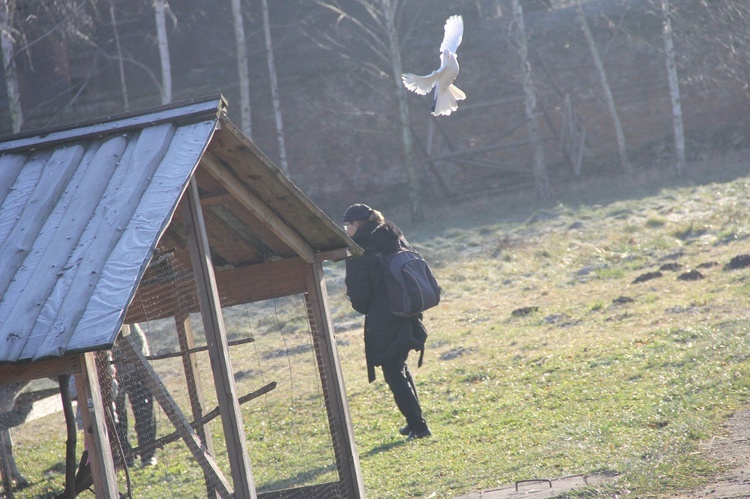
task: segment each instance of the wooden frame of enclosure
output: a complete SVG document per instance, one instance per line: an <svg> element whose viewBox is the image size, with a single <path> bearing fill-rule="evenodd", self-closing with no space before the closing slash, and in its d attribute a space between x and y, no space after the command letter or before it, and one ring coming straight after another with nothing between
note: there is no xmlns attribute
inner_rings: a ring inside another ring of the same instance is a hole
<svg viewBox="0 0 750 499"><path fill-rule="evenodd" d="M129 353L140 361L137 367L146 376L153 394L206 475L208 494L221 497L257 498L243 429L242 418L228 356L228 344L221 307L299 294L305 294L320 377L324 392L339 476L339 488L346 497L364 497L364 490L332 324L323 274L322 261L343 259L362 250L302 195L296 192L292 183L228 120L220 103L215 130L181 196L176 210L160 236L158 246L169 248L172 255L193 272L188 278L193 280L199 310L188 310L173 300L160 302L158 311L131 306L142 293L160 296L160 282L143 279L129 302L123 322L131 323L173 316L176 323L186 376L195 382L196 391L189 393L194 422L209 412L195 370L197 365L188 313L199 312L203 323L231 470L231 478L224 477L211 456L213 443L199 424L193 428L143 356L135 348ZM0 378L4 383L65 374L75 375L80 400L88 400L82 412L97 498L118 498L117 479L108 437L93 350L30 362L0 364ZM262 497L311 497L320 486L266 494ZM242 224L239 229L218 221L211 207L220 206ZM138 116L127 121L127 127L138 127ZM42 136L54 141L53 132ZM143 120L154 123L153 114ZM319 228L304 233L304 227Z"/></svg>

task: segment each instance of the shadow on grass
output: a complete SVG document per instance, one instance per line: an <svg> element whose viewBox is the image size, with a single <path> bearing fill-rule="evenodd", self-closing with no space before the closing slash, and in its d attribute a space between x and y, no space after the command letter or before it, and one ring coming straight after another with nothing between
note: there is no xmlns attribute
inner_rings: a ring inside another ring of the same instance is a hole
<svg viewBox="0 0 750 499"><path fill-rule="evenodd" d="M333 473L335 476L336 470L336 464L331 464L300 472L288 478L277 480L273 482L265 483L258 487L257 492L262 493L300 487L315 483L316 479L324 475Z"/></svg>
<svg viewBox="0 0 750 499"><path fill-rule="evenodd" d="M408 442L405 440L399 440L385 444L375 447L362 456L370 457L378 454L406 444Z"/></svg>

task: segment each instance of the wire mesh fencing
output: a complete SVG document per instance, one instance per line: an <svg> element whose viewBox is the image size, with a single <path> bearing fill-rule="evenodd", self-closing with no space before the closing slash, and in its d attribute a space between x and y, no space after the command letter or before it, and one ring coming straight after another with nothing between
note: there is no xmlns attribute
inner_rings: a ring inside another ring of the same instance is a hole
<svg viewBox="0 0 750 499"><path fill-rule="evenodd" d="M233 484L232 469L220 412L212 359L198 301L195 280L188 262L182 262L167 250L156 257L147 271L126 318L126 323L111 352L97 353L98 369L119 491L130 497L222 497ZM320 378L320 356L313 339L314 322L305 294L222 308L229 355L255 489L260 497L346 497L336 456L341 456L330 420L328 397ZM29 485L10 475L13 497L56 497L64 487L65 422L58 410L29 422L26 406L16 405L16 415L4 411L0 404L0 436L4 427L11 428L16 445L9 455L13 456ZM54 399L58 389L52 381L47 393ZM80 457L85 449L80 433L77 450ZM34 438L39 432L48 436L41 443ZM0 385L1 404L5 385Z"/></svg>

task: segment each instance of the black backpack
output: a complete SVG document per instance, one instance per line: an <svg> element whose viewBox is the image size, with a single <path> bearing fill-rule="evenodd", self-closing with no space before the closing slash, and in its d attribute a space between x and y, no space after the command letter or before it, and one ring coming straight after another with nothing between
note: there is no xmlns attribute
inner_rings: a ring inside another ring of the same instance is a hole
<svg viewBox="0 0 750 499"><path fill-rule="evenodd" d="M411 317L437 305L440 301L441 289L428 264L419 254L411 250L404 249L397 251L377 254L383 268L384 278L387 294L387 304L391 312L395 315L403 317Z"/></svg>

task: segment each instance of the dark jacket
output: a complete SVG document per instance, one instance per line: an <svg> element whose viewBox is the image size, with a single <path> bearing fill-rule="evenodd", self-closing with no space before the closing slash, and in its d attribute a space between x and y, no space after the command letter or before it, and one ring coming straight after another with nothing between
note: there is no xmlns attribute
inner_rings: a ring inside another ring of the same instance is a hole
<svg viewBox="0 0 750 499"><path fill-rule="evenodd" d="M396 251L401 248L411 248L398 227L388 220L384 223L370 222L359 227L353 238L366 252L360 257L346 260L346 280L347 294L354 309L365 315L365 348L368 371L368 378L371 383L375 378L374 367L396 360L413 349L423 351L427 334L421 320L421 315L408 318L399 317L390 312L386 304L386 291L382 269L377 253Z"/></svg>

